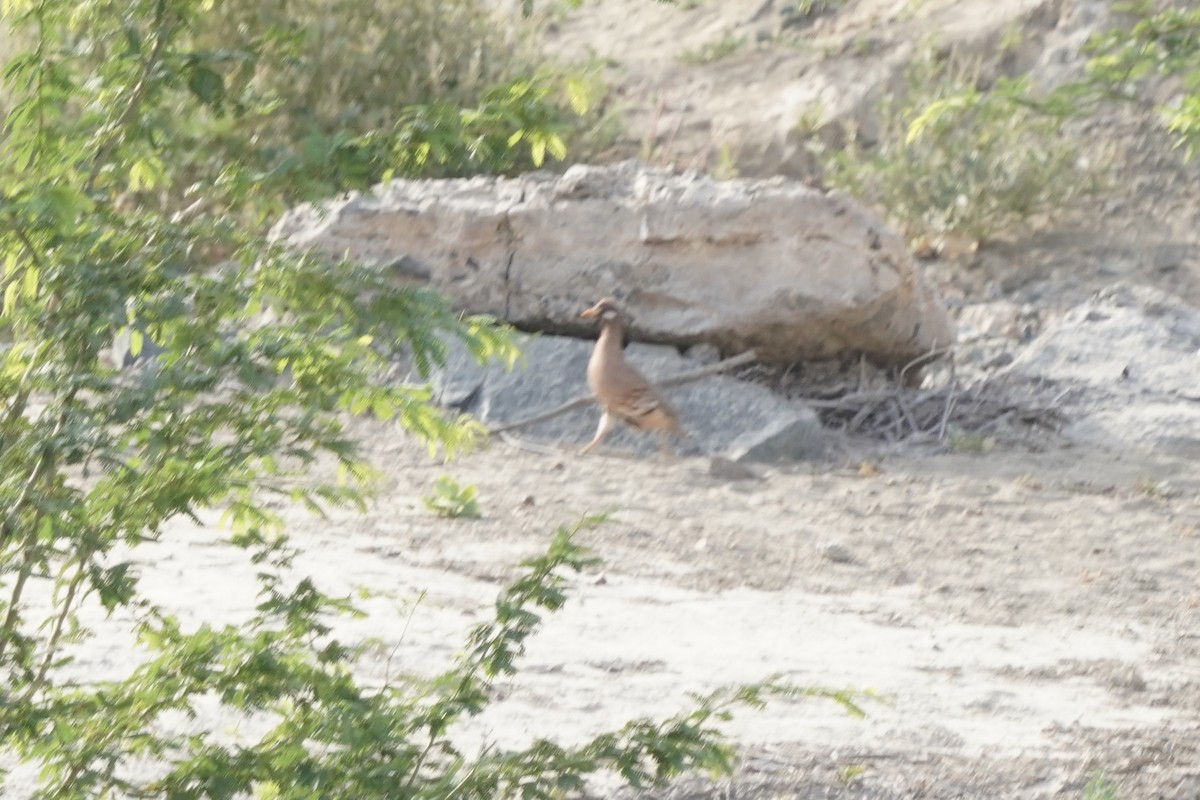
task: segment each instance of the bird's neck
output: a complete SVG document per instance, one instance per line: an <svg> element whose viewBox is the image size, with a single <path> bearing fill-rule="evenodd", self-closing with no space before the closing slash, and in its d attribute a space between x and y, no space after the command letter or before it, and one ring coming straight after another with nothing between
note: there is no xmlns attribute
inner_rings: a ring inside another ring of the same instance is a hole
<svg viewBox="0 0 1200 800"><path fill-rule="evenodd" d="M599 339L600 346L609 350L621 351L623 347L623 326L619 319L608 320L603 322Z"/></svg>

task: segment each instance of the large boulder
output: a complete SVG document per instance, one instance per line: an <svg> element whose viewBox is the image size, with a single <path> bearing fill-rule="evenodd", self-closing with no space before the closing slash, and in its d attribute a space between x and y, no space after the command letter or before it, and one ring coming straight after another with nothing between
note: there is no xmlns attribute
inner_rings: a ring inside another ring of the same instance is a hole
<svg viewBox="0 0 1200 800"><path fill-rule="evenodd" d="M519 177L390 182L367 193L293 210L275 226L273 237L294 248L367 262L392 271L398 281L432 285L469 311L495 314L521 327L579 335L591 330L578 319L579 311L603 295L618 295L631 318L631 338L680 345L710 343L728 354L755 347L763 360L782 362L862 354L881 364L900 364L953 342L953 329L942 301L918 271L905 243L853 200L782 179L720 181L698 174L681 175L628 162L610 167L574 166L561 175L535 173Z"/></svg>
<svg viewBox="0 0 1200 800"><path fill-rule="evenodd" d="M1115 284L1067 313L1029 346L1008 369L1012 376L1062 386L1063 400L1073 420L1065 432L1069 437L1110 446L1146 448L1200 458L1200 311L1152 287Z"/></svg>

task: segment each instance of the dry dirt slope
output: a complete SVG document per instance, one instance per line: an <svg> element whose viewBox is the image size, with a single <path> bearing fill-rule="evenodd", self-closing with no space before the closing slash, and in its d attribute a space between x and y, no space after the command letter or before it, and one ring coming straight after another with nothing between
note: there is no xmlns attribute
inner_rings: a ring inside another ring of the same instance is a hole
<svg viewBox="0 0 1200 800"><path fill-rule="evenodd" d="M851 719L830 703L775 701L765 711L741 713L728 729L744 753L733 781L684 781L659 796L679 798L1080 798L1091 775L1101 770L1127 800L1200 798L1200 478L1190 464L1159 457L1072 448L976 455L887 453L850 446L833 461L767 469L761 481L727 482L710 477L706 460L631 460L613 452L588 458L530 453L499 444L444 466L382 424L360 422L357 430L386 476L371 513L318 520L281 508L304 555L297 563L328 592L375 589L368 620L346 624L343 636L374 635L382 643L366 677L436 671L452 657L472 623L482 619L516 561L545 547L551 529L588 511L608 511L610 521L580 536L606 563L573 581L568 605L532 641L519 673L497 685L498 703L459 736L461 742L519 746L538 736L574 743L640 715L663 716L686 708L686 694L778 673L798 683L875 690L864 719ZM253 613L254 572L218 529L181 522L157 545L140 548L149 595L188 622L229 623ZM96 609L98 636L81 649L72 670L93 681L123 672L134 656L122 618L108 620ZM446 471L479 487L483 519L433 519L420 500ZM188 724L236 738L261 735L261 725L204 715ZM17 771L5 790L26 797L28 772ZM615 796L614 785L600 781L595 796Z"/></svg>
<svg viewBox="0 0 1200 800"><path fill-rule="evenodd" d="M582 537L606 560L603 571L579 579L570 604L532 643L524 671L499 689L504 700L483 717L470 736L513 744L544 734L574 742L640 714L666 714L682 708L684 693L780 673L798 682L875 689L887 700L867 703L867 719L850 719L829 703L777 702L765 712L742 714L731 728L747 755L733 783L680 785L666 797L1079 798L1088 779L1100 770L1130 799L1200 797L1200 476L1185 461L1068 447L981 455L888 454L853 448L830 462L768 470L761 482L731 483L709 477L705 460L633 461L614 453L597 458L555 457L495 446L449 466L454 476L478 484L485 518L433 524L417 499L446 468L421 460L411 446L375 435L380 462L390 465L387 492L365 523L347 519L345 529L312 528L323 564L341 577L429 591L401 650L411 664L436 661L451 631L477 616L516 559L538 548L552 527L585 511L610 510L612 520ZM861 471L863 458L879 469Z"/></svg>
<svg viewBox="0 0 1200 800"><path fill-rule="evenodd" d="M819 0L810 5L819 13L797 14L794 0L689 0L671 5L643 0L605 0L553 15L543 39L547 51L566 59L592 58L613 89L606 105L623 126L609 156L642 158L656 164L756 177L780 174L806 180L820 175L800 128L850 126L870 138L878 127L877 103L903 84L900 72L916 50L934 43L984 57L985 73L1029 73L1036 85L1053 86L1079 77L1087 56L1079 49L1091 33L1128 23L1113 15L1111 0ZM1177 96L1176 82L1149 81L1137 103L1113 106L1075 129L1085 158L1111 169L1106 190L1085 200L1053 225L1012 232L946 272L934 271L955 304L994 299L999 294L1046 309L1061 310L1120 277L1151 284L1195 303L1200 302L1200 238L1195 223L1199 209L1200 164L1184 162L1153 109Z"/></svg>

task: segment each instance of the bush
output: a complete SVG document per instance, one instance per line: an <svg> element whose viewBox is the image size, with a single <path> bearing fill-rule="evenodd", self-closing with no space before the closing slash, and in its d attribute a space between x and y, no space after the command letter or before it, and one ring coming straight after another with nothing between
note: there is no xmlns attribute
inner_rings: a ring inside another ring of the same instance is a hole
<svg viewBox="0 0 1200 800"><path fill-rule="evenodd" d="M1086 49L1092 56L1088 69L1090 84L1104 89L1109 97L1132 98L1140 82L1152 75L1171 76L1181 78L1183 90L1176 101L1161 109L1169 130L1176 135L1189 160L1200 150L1200 8L1168 8L1158 11L1148 0L1114 3L1115 10L1126 15L1129 24L1119 26L1092 37Z"/></svg>
<svg viewBox="0 0 1200 800"><path fill-rule="evenodd" d="M540 165L548 158L560 159L598 92L592 78L536 63L521 33L498 20L486 0L291 0L275 3L229 0L195 6L170 0L159 5L143 0L133 6L155 24L129 25L103 38L84 26L97 13L122 19L124 4L108 0L87 4L77 15L40 14L40 21L54 30L56 52L43 55L72 62L84 74L91 73L92 102L72 111L102 110L104 105L121 102L110 92L166 43L171 47L173 89L186 89L192 98L174 90L141 107L142 119L130 120L174 148L169 157L142 162L143 180L131 182L127 199L177 211L191 206L203 194L207 205L234 208L252 194L261 200L253 212L263 222L297 201L323 198L349 188L363 188L392 174L419 177L508 172ZM199 100L208 111L194 114L183 103ZM223 171L229 161L246 166L235 175ZM160 40L155 31L169 32L170 43ZM164 172L172 173L169 181L154 180Z"/></svg>
<svg viewBox="0 0 1200 800"><path fill-rule="evenodd" d="M329 193L346 185L364 185L390 171L417 176L504 172L541 163L547 154L559 159L566 156L562 138L571 127L572 108L583 110L586 101L581 80L534 65L530 48L513 26L497 19L492 4L479 0L293 0L285 5L248 0L227 0L197 24L196 47L218 54L213 64L238 93L253 92L268 113L241 116L227 132L229 139L253 141L264 170L323 176L312 191ZM524 130L520 149L507 139Z"/></svg>
<svg viewBox="0 0 1200 800"><path fill-rule="evenodd" d="M463 486L449 476L442 476L437 479L432 493L422 499L426 508L438 515L450 518L477 518L481 515L476 496L478 491L474 485Z"/></svg>
<svg viewBox="0 0 1200 800"><path fill-rule="evenodd" d="M1200 150L1200 8L1163 8L1148 0L1114 3L1123 22L1092 37L1084 48L1090 57L1086 77L1043 95L1033 91L1027 77L1001 78L983 89L977 65L927 52L907 71L905 91L880 109L883 124L878 145L868 148L853 141L842 151L823 151L827 182L881 205L913 236L962 233L977 240L1040 215L1050 216L1078 197L1098 189L1104 179L1097 169L1087 166L1061 130L1064 121L1088 117L1101 102L1135 100L1143 83L1154 76L1179 78L1181 90L1173 101L1157 110L1189 160Z"/></svg>
<svg viewBox="0 0 1200 800"><path fill-rule="evenodd" d="M1061 116L1033 100L1026 78L999 78L990 88L979 88L979 65L927 49L904 73L904 89L879 107L881 126L877 144L869 148L853 140L842 150L824 152L825 181L882 207L887 214L899 222L910 238L956 233L979 241L1038 215L1051 214L1073 199L1096 188L1096 179L1082 161L1075 147L1060 132Z"/></svg>

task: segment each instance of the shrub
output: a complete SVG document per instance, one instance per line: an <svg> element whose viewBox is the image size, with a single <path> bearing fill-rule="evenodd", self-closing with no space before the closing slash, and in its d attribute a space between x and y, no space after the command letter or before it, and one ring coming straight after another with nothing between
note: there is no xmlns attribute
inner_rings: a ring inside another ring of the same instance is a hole
<svg viewBox="0 0 1200 800"><path fill-rule="evenodd" d="M1109 97L1128 98L1134 96L1138 83L1152 75L1173 76L1182 79L1182 91L1174 102L1160 109L1169 130L1174 133L1189 160L1200 150L1200 8L1168 8L1156 11L1154 4L1145 0L1114 3L1114 10L1127 16L1129 24L1117 26L1092 37L1086 48L1092 57L1088 65L1088 78L1092 85L1104 89Z"/></svg>
<svg viewBox="0 0 1200 800"><path fill-rule="evenodd" d="M435 513L448 518L477 518L481 515L476 498L477 490L473 485L461 485L448 476L442 476L437 479L432 494L423 498L424 505Z"/></svg>
<svg viewBox="0 0 1200 800"><path fill-rule="evenodd" d="M1076 197L1095 188L1096 181L1069 140L1060 133L1061 116L1031 100L1026 78L999 78L989 89L978 88L979 65L927 50L905 70L903 90L879 106L881 126L877 144L867 148L853 138L844 149L824 152L825 181L878 205L899 222L910 237L955 233L979 240L1038 215L1051 214Z"/></svg>
<svg viewBox="0 0 1200 800"><path fill-rule="evenodd" d="M207 205L233 207L251 193L260 199L256 218L265 221L287 205L369 185L389 175L438 176L515 171L565 157L566 146L597 94L596 84L587 76L536 63L522 34L498 20L486 0L291 0L285 3L227 0L194 6L168 0L160 6L141 0L134 7L167 23L186 16L187 24L161 27L170 35L172 80L206 107L205 113L189 113L186 94L174 90L141 107L143 118L131 121L174 147L168 158L144 162L145 175L171 172L171 181L132 181L127 199L177 211L191 206L203 194ZM76 64L81 74L92 73L93 101L72 112L119 102L110 91L117 73L131 74L162 44L152 26L127 26L110 37L99 37L82 26L97 12L121 19L123 4L104 0L75 15L40 15L57 37L52 56ZM235 175L223 171L229 161L246 166Z"/></svg>
<svg viewBox="0 0 1200 800"><path fill-rule="evenodd" d="M1082 800L1120 800L1119 787L1113 782L1105 777L1103 773L1098 771L1092 775L1083 791Z"/></svg>
<svg viewBox="0 0 1200 800"><path fill-rule="evenodd" d="M678 59L687 64L694 65L710 64L723 60L739 51L746 42L745 37L739 36L730 31L726 31L720 38L705 43L694 49L685 49L678 54Z"/></svg>

